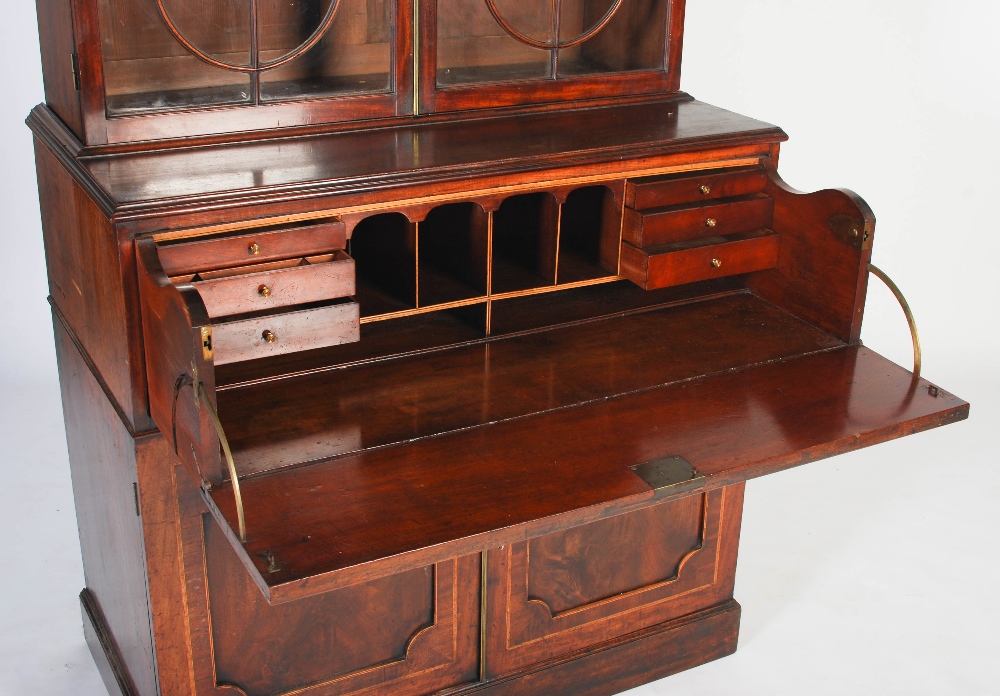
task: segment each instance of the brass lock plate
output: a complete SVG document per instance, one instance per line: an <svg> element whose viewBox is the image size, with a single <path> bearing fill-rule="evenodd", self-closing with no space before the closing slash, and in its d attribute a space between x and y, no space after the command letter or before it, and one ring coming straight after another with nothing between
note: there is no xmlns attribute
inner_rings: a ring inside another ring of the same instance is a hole
<svg viewBox="0 0 1000 696"><path fill-rule="evenodd" d="M646 482L654 491L667 493L671 494L684 491L697 489L704 484L705 476L700 472L684 458L678 455L674 455L629 467L632 471Z"/></svg>

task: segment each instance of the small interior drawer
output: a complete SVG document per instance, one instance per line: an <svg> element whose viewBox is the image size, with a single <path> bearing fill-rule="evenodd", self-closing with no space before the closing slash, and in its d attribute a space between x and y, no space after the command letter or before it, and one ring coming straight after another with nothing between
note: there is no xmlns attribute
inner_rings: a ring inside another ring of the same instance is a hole
<svg viewBox="0 0 1000 696"><path fill-rule="evenodd" d="M345 301L293 312L284 312L246 319L220 323L212 325L212 345L215 365L225 364L356 342L360 340L360 317L358 303L351 301Z"/></svg>
<svg viewBox="0 0 1000 696"><path fill-rule="evenodd" d="M355 294L355 261L342 250L334 253L198 273L193 276L172 277L173 282L190 282L198 290L210 317L235 315L350 296Z"/></svg>
<svg viewBox="0 0 1000 696"><path fill-rule="evenodd" d="M635 209L642 209L676 205L752 194L762 192L766 186L767 176L764 170L758 167L745 167L720 170L713 170L634 179L627 182L626 191L626 206Z"/></svg>
<svg viewBox="0 0 1000 696"><path fill-rule="evenodd" d="M774 268L777 264L780 237L767 229L755 232L713 237L643 249L638 248L628 243L623 243L621 255L622 265L621 274L647 290L651 290L711 279Z"/></svg>
<svg viewBox="0 0 1000 696"><path fill-rule="evenodd" d="M346 249L346 226L339 220L290 228L264 230L240 235L166 243L158 245L159 260L163 270L169 276L183 276L207 271L281 259L298 258Z"/></svg>
<svg viewBox="0 0 1000 696"><path fill-rule="evenodd" d="M774 200L763 194L755 194L741 199L728 199L724 202L643 210L626 209L623 230L623 240L638 247L648 247L690 240L705 236L718 236L761 229L770 227L773 219Z"/></svg>

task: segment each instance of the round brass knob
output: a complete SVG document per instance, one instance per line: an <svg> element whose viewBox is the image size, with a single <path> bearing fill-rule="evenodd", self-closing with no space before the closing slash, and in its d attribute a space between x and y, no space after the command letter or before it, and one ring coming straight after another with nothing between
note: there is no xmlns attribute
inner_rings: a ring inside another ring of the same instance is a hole
<svg viewBox="0 0 1000 696"><path fill-rule="evenodd" d="M277 338L276 334L270 330L264 330L261 336L263 340L267 343L272 344L276 342Z"/></svg>
<svg viewBox="0 0 1000 696"><path fill-rule="evenodd" d="M259 245L256 243L252 243L248 248L248 253L251 255L259 255L261 250Z"/></svg>
<svg viewBox="0 0 1000 696"><path fill-rule="evenodd" d="M712 267L716 268L720 268L722 266L722 262L720 259L714 258L711 261L711 263Z"/></svg>
<svg viewBox="0 0 1000 696"><path fill-rule="evenodd" d="M713 218L708 218L706 221L706 226L710 228L714 228L717 224L717 220Z"/></svg>
<svg viewBox="0 0 1000 696"><path fill-rule="evenodd" d="M710 194L711 190L710 186L706 185L701 185L699 190L703 195L707 195Z"/></svg>
<svg viewBox="0 0 1000 696"><path fill-rule="evenodd" d="M272 293L271 289L266 285L261 284L258 288L258 294L263 298L269 298Z"/></svg>

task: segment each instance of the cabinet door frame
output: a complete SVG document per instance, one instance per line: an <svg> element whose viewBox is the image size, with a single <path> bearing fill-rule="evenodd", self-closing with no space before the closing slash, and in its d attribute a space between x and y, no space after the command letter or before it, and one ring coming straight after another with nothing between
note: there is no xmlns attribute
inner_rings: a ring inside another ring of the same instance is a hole
<svg viewBox="0 0 1000 696"><path fill-rule="evenodd" d="M519 83L483 83L444 87L437 85L437 8L438 0L419 0L419 114L492 108L515 107L534 105L550 105L554 107L577 101L664 95L679 92L684 16L686 0L668 0L665 57L665 70L642 70L567 78L526 80Z"/></svg>
<svg viewBox="0 0 1000 696"><path fill-rule="evenodd" d="M502 677L547 661L563 659L565 655L590 650L608 641L685 616L732 599L745 484L741 483L705 493L697 493L704 517L700 542L682 558L675 577L558 612L530 594L528 542L520 542L487 552L485 602L485 673L490 678Z"/></svg>
<svg viewBox="0 0 1000 696"><path fill-rule="evenodd" d="M79 95L83 116L83 144L92 147L125 145L144 141L175 140L212 136L222 136L248 131L262 131L387 118L412 115L414 106L413 33L413 0L396 0L396 21L392 37L394 74L388 92L304 99L253 105L204 107L114 116L108 114L99 15L98 0L74 0L73 10L77 61L79 68Z"/></svg>

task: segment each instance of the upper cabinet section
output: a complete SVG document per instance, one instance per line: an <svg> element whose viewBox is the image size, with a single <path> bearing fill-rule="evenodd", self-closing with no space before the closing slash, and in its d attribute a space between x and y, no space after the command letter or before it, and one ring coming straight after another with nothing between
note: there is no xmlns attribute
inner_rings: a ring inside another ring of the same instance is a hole
<svg viewBox="0 0 1000 696"><path fill-rule="evenodd" d="M441 111L659 93L676 91L684 4L667 0L546 0L534 3L513 0L419 0L429 8L422 12L422 30L427 39L422 50L421 100L424 111Z"/></svg>
<svg viewBox="0 0 1000 696"><path fill-rule="evenodd" d="M662 94L677 90L684 0L545 0L533 3L520 0L38 0L47 102L89 147L310 126L367 121L473 109L559 104L612 97Z"/></svg>
<svg viewBox="0 0 1000 696"><path fill-rule="evenodd" d="M391 93L394 88L394 63L396 27L395 3L382 0L116 0L98 0L108 116L219 106L250 106L299 100Z"/></svg>

